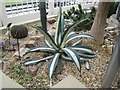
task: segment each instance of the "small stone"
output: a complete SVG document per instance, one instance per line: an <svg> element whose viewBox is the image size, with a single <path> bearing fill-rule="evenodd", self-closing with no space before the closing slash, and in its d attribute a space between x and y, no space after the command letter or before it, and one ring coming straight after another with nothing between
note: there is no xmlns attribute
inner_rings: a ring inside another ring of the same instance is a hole
<svg viewBox="0 0 120 90"><path fill-rule="evenodd" d="M110 45L106 48L108 48L108 53L112 54L113 49L112 51L113 48L113 45Z"/></svg>
<svg viewBox="0 0 120 90"><path fill-rule="evenodd" d="M108 31L110 32L112 36L116 35L118 34L114 31Z"/></svg>
<svg viewBox="0 0 120 90"><path fill-rule="evenodd" d="M0 60L0 70L3 70L4 63L2 63L4 62Z"/></svg>
<svg viewBox="0 0 120 90"><path fill-rule="evenodd" d="M115 29L115 27L106 27L105 30L109 30L107 31Z"/></svg>
<svg viewBox="0 0 120 90"><path fill-rule="evenodd" d="M31 40L27 43L29 44L25 44L25 47L28 48L32 48L36 46L36 41L35 40Z"/></svg>
<svg viewBox="0 0 120 90"><path fill-rule="evenodd" d="M49 30L48 33L51 35L55 35L55 31L56 33L55 29L51 29L53 30Z"/></svg>
<svg viewBox="0 0 120 90"><path fill-rule="evenodd" d="M46 21L50 24L52 24L56 22L56 20L57 19L53 18Z"/></svg>
<svg viewBox="0 0 120 90"><path fill-rule="evenodd" d="M20 57L22 57L28 50L28 48L22 48L24 47L20 48ZM18 51L16 52L15 52L13 56L15 57L19 57L19 55Z"/></svg>
<svg viewBox="0 0 120 90"><path fill-rule="evenodd" d="M110 35L111 34L107 33L106 34L104 37L104 39L108 38Z"/></svg>
<svg viewBox="0 0 120 90"><path fill-rule="evenodd" d="M54 27L53 25L52 29L56 29L55 25Z"/></svg>
<svg viewBox="0 0 120 90"><path fill-rule="evenodd" d="M9 69L10 63L11 62L5 61L0 60L0 70L1 70L5 71L8 67Z"/></svg>
<svg viewBox="0 0 120 90"><path fill-rule="evenodd" d="M31 35L30 40L38 40L42 42L43 40L44 42L44 36L42 35L34 35L36 36L32 36Z"/></svg>
<svg viewBox="0 0 120 90"><path fill-rule="evenodd" d="M38 67L39 66L28 66L28 69L32 75L32 76L36 76L37 75Z"/></svg>

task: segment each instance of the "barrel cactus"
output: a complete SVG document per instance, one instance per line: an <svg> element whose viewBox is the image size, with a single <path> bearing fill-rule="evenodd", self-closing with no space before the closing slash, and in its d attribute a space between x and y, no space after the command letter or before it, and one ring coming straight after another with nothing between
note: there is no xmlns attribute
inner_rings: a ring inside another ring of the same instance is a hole
<svg viewBox="0 0 120 90"><path fill-rule="evenodd" d="M11 34L13 38L17 39L17 43L18 47L19 58L20 58L20 54L19 45L19 39L20 39L24 38L28 36L28 30L26 26L22 25L16 25L12 27L11 28Z"/></svg>
<svg viewBox="0 0 120 90"><path fill-rule="evenodd" d="M11 36L12 34L13 38L20 39L27 37L28 33L28 30L26 26L22 25L16 25L12 27L11 28Z"/></svg>

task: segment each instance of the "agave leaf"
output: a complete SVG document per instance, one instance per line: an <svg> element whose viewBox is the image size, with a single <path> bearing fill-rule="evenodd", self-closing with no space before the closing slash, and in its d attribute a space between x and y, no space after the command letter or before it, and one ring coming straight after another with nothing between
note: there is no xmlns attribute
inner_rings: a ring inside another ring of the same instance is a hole
<svg viewBox="0 0 120 90"><path fill-rule="evenodd" d="M67 37L68 37L77 33L74 32L70 32Z"/></svg>
<svg viewBox="0 0 120 90"><path fill-rule="evenodd" d="M56 33L55 33L55 43L58 45L60 44L61 41L61 36L62 36L63 28L65 26L63 25L64 23L62 22L62 19L65 19L62 17L63 15L62 15L62 10L61 7L59 8L59 16L58 15L57 28L56 28ZM63 23L63 24L62 23ZM63 25L63 26L62 25Z"/></svg>
<svg viewBox="0 0 120 90"><path fill-rule="evenodd" d="M96 57L96 55L94 54L90 54L86 53L88 54L84 53L78 53L80 57L85 58L91 59Z"/></svg>
<svg viewBox="0 0 120 90"><path fill-rule="evenodd" d="M95 40L94 37L88 34L77 34L69 36L66 42L66 44L70 41L77 38L90 38L94 40Z"/></svg>
<svg viewBox="0 0 120 90"><path fill-rule="evenodd" d="M55 50L59 50L58 46L57 46L52 37L39 26L35 26L37 27L33 27L35 28L41 32L48 41L50 44L51 46L52 44L52 46Z"/></svg>
<svg viewBox="0 0 120 90"><path fill-rule="evenodd" d="M64 31L64 25L65 23L63 13L61 16L61 31L62 35Z"/></svg>
<svg viewBox="0 0 120 90"><path fill-rule="evenodd" d="M29 60L24 63L24 65L31 65L36 64L43 61L50 59L54 57L54 55L51 56L50 56L37 60Z"/></svg>
<svg viewBox="0 0 120 90"><path fill-rule="evenodd" d="M80 46L80 45L82 42L82 38L76 42L72 45L71 46L75 47L76 46Z"/></svg>
<svg viewBox="0 0 120 90"><path fill-rule="evenodd" d="M62 56L63 61L74 62L70 57L63 55ZM87 61L89 60L85 58L81 58L80 56L80 60L83 61Z"/></svg>
<svg viewBox="0 0 120 90"><path fill-rule="evenodd" d="M85 66L87 70L90 70L90 65L89 61L86 61Z"/></svg>
<svg viewBox="0 0 120 90"><path fill-rule="evenodd" d="M60 74L61 73L63 69L63 65L62 60L59 60L58 63L57 67L55 69L55 75Z"/></svg>
<svg viewBox="0 0 120 90"><path fill-rule="evenodd" d="M75 63L79 71L81 71L80 59L76 52L75 52L71 49L67 48L63 48L64 52L70 57L71 57L71 58Z"/></svg>
<svg viewBox="0 0 120 90"><path fill-rule="evenodd" d="M53 73L58 63L58 61L60 57L60 53L56 53L53 59L52 60L52 61L49 67L49 78L51 79Z"/></svg>
<svg viewBox="0 0 120 90"><path fill-rule="evenodd" d="M48 47L52 48L52 47L49 42L45 39L45 42Z"/></svg>
<svg viewBox="0 0 120 90"><path fill-rule="evenodd" d="M67 39L69 33L74 30L75 27L81 23L86 22L84 21L88 20L88 18L83 20L82 20L73 25L64 32L63 36L63 40L61 41L61 45L60 45L62 49L65 45L65 43Z"/></svg>
<svg viewBox="0 0 120 90"><path fill-rule="evenodd" d="M29 49L28 52L34 52L39 51L52 52L56 52L56 50L52 48L46 47L36 47Z"/></svg>
<svg viewBox="0 0 120 90"><path fill-rule="evenodd" d="M91 48L88 46L78 46L74 47L69 47L72 48L74 50L83 51L83 52L95 55L95 54L92 49L93 48Z"/></svg>

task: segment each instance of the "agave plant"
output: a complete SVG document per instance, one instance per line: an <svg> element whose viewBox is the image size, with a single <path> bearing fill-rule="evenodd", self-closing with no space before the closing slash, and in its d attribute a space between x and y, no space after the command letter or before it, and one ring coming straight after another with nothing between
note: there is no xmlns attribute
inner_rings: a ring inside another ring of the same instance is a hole
<svg viewBox="0 0 120 90"><path fill-rule="evenodd" d="M79 24L89 19L85 19L78 22L70 27L66 29L64 27L64 17L62 13L62 8L60 7L58 19L57 24L56 32L54 37L50 36L50 34L49 34L39 26L34 27L41 32L44 36L45 38L45 42L47 46L45 47L40 47L30 48L26 54L32 52L36 52L40 51L44 52L43 51L52 53L52 55L48 56L38 60L28 60L23 63L26 65L31 65L36 64L40 62L48 60L49 62L50 60L49 69L49 78L51 79L53 75L53 72L57 69L55 68L59 68L57 67L61 65L59 65L62 60L64 61L68 61L73 62L75 63L79 71L81 71L81 64L84 60L86 63L86 68L89 69L89 62L88 60L96 57L96 55L93 51L89 46L81 46L80 44L82 40L82 38L90 38L94 40L94 37L90 36L92 35L84 34L75 34L77 33L73 32L74 28L75 27ZM78 41L73 44L67 44L71 41L75 39L79 39Z"/></svg>

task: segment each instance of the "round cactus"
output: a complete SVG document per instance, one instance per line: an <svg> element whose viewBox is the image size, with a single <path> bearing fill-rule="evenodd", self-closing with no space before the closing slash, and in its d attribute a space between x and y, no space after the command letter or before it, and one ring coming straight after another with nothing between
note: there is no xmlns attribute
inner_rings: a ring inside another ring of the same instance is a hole
<svg viewBox="0 0 120 90"><path fill-rule="evenodd" d="M11 28L11 34L13 38L20 39L27 37L28 33L28 30L26 26L22 25L16 25L12 27Z"/></svg>

